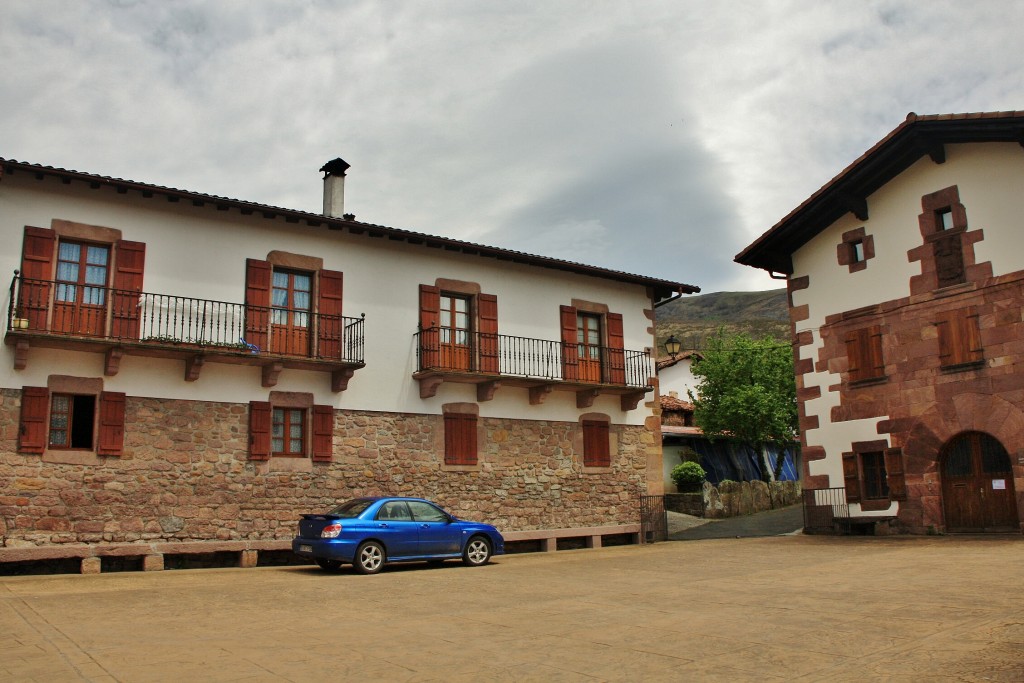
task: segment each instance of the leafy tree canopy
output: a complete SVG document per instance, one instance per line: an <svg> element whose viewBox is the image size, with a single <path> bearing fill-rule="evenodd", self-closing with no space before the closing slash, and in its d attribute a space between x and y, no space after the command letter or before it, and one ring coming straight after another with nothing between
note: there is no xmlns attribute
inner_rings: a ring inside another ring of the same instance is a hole
<svg viewBox="0 0 1024 683"><path fill-rule="evenodd" d="M699 379L696 394L689 392L695 408L694 421L709 438L729 437L760 445L768 443L783 445L796 439L799 427L792 353L791 347L772 339L755 340L744 334L729 336L720 334L708 340L702 359L693 365L693 374Z"/></svg>

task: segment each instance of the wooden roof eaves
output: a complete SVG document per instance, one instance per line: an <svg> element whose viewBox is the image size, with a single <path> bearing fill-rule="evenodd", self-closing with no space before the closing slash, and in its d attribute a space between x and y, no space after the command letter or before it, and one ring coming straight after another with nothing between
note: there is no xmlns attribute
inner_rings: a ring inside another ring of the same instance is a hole
<svg viewBox="0 0 1024 683"><path fill-rule="evenodd" d="M792 274L791 254L816 235L851 210L849 198L864 200L925 155L929 156L937 163L944 163L944 145L968 142L1019 142L1024 148L1024 111L929 115L921 116L910 114L907 119L737 255L735 262L785 274ZM868 219L865 206L863 219Z"/></svg>
<svg viewBox="0 0 1024 683"><path fill-rule="evenodd" d="M109 186L122 195L131 190L137 191L147 198L160 195L175 203L185 199L197 206L213 205L220 211L236 208L244 215L258 214L268 219L283 218L289 221L303 222L310 227L325 225L332 230L346 230L352 234L388 239L521 264L563 271L649 287L657 301L678 294L698 293L701 287L568 261L395 228L307 212L156 185L24 162L0 157L0 180L15 169L33 174L38 180L50 175L67 184L74 180L85 182L93 189Z"/></svg>

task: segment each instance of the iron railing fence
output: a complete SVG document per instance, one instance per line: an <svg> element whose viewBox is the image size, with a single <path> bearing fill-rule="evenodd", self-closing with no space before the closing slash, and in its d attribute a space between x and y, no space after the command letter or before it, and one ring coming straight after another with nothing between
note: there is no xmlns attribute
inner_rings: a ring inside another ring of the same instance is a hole
<svg viewBox="0 0 1024 683"><path fill-rule="evenodd" d="M196 346L213 349L296 356L356 364L364 363L364 317L354 318L302 310L252 305L53 281L30 279L16 274L11 283L7 329L166 346Z"/></svg>
<svg viewBox="0 0 1024 683"><path fill-rule="evenodd" d="M451 330L431 326L414 334L418 371L492 373L496 375L582 383L606 384L649 389L653 370L652 360L649 352L594 346L515 336Z"/></svg>
<svg viewBox="0 0 1024 683"><path fill-rule="evenodd" d="M850 528L850 518L849 507L847 503L845 488L828 488L824 489L806 489L802 490L805 533L848 533Z"/></svg>
<svg viewBox="0 0 1024 683"><path fill-rule="evenodd" d="M668 540L668 522L664 496L650 495L640 495L641 530L641 543L650 543Z"/></svg>

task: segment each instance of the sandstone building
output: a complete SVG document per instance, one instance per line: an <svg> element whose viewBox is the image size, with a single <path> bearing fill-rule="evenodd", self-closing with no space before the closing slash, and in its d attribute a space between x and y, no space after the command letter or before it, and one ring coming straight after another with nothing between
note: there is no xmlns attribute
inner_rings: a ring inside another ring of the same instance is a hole
<svg viewBox="0 0 1024 683"><path fill-rule="evenodd" d="M848 523L915 533L1021 530L1024 518L1024 234L1024 112L910 116L905 121L737 256L735 260L787 278L794 336L804 464L803 481L812 515L849 516Z"/></svg>

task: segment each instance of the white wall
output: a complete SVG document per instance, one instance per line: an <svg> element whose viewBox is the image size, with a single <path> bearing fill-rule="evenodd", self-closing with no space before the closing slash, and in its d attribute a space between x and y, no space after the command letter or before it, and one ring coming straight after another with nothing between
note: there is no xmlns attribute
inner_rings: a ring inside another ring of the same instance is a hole
<svg viewBox="0 0 1024 683"><path fill-rule="evenodd" d="M40 182L20 171L0 181L0 236L5 246L0 255L0 273L11 275L19 266L24 225L48 228L53 218L120 229L125 239L147 243L144 291L239 303L244 302L245 258L264 259L272 249L323 258L324 268L344 272L344 315L355 317L366 313L365 368L356 372L347 391L336 394L329 390L329 373L284 369L274 390L313 392L318 402L342 408L384 411L440 413L443 402L476 401L475 386L444 383L434 398L421 401L417 383L411 378L416 362L413 338L418 322L418 285L434 284L436 277L478 282L483 292L498 295L499 333L559 341L559 306L576 298L608 304L610 311L623 313L625 348L638 351L654 345L643 310L651 306L644 287L376 238L262 218L259 213L242 217L237 210L217 211L213 206L195 207L189 202L170 203L163 197L144 199L134 192L119 196L112 188L91 189L79 181L66 186L51 178ZM267 396L267 389L260 386L260 368L206 363L197 382L185 382L183 362L126 356L117 375L105 378L105 388L137 396L243 402ZM102 376L102 354L31 349L27 369L13 371L13 351L6 346L0 359L0 385L7 388L45 384L47 375ZM541 406L529 406L526 389L500 388L492 401L480 403L480 415L532 419L576 420L579 413L573 392L552 392ZM650 413L642 404L635 411L621 412L618 396L601 396L588 411L607 412L618 423L641 424ZM2 301L5 311L10 297L5 290Z"/></svg>

